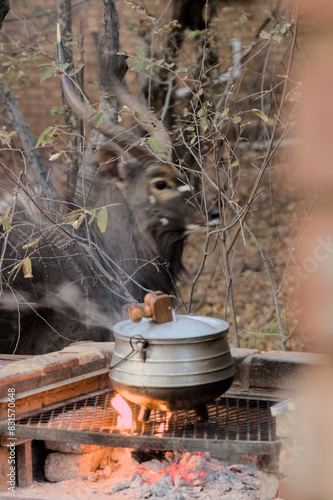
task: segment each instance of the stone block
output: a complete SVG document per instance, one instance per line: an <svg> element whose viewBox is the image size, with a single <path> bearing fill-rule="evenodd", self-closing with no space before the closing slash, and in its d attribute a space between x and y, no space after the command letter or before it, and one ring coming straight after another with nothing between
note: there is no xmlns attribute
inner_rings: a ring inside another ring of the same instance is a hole
<svg viewBox="0 0 333 500"><path fill-rule="evenodd" d="M291 438L295 436L295 432L297 428L297 420L295 411L288 411L283 414L276 416L276 433L278 437L283 438Z"/></svg>
<svg viewBox="0 0 333 500"><path fill-rule="evenodd" d="M89 445L78 443L73 442L51 441L45 441L45 447L49 450L56 451L64 453L81 454L89 453L97 450L101 448L101 446L93 445Z"/></svg>
<svg viewBox="0 0 333 500"><path fill-rule="evenodd" d="M112 356L114 348L115 342L92 342L86 341L88 342L84 342L72 344L68 347L68 349L79 346L83 345L87 347L91 346L96 348L100 350L109 363L111 363Z"/></svg>
<svg viewBox="0 0 333 500"><path fill-rule="evenodd" d="M248 374L250 361L252 356L259 353L259 351L255 349L237 348L231 348L231 354L234 362L235 370L235 377L233 382L233 386L237 387L237 389L248 390L249 386L249 378Z"/></svg>
<svg viewBox="0 0 333 500"><path fill-rule="evenodd" d="M92 345L81 344L76 346L70 346L58 352L33 357L8 364L0 369L0 399L6 397L8 393L8 388L15 388L17 395L21 393L56 383L89 373L100 369L109 367L109 358L105 356L99 349Z"/></svg>
<svg viewBox="0 0 333 500"><path fill-rule="evenodd" d="M51 482L56 482L73 479L87 479L89 474L96 471L102 461L109 462L111 458L112 448L102 447L102 448L88 453L82 454L71 453L51 452L46 458L44 471L46 479Z"/></svg>
<svg viewBox="0 0 333 500"><path fill-rule="evenodd" d="M279 479L277 475L273 474L261 473L260 478L260 500L272 500L277 498L277 496L279 485Z"/></svg>
<svg viewBox="0 0 333 500"><path fill-rule="evenodd" d="M325 357L318 354L314 354L297 352L271 351L261 354L255 354L250 358L249 375L249 384L250 388L267 389L291 391L296 389L301 375L312 368L324 363Z"/></svg>

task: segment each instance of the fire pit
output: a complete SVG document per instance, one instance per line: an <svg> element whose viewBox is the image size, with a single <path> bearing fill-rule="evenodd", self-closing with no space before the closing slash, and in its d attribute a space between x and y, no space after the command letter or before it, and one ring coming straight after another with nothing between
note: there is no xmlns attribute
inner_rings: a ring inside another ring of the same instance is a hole
<svg viewBox="0 0 333 500"><path fill-rule="evenodd" d="M138 421L140 407L132 403L128 403L132 413L131 429L118 424L119 412L110 404L116 395L113 390L102 390L83 398L76 398L65 405L32 412L17 419L15 436L30 439L63 441L114 447L122 447L163 450L209 451L215 458L223 458L233 453L250 453L268 455L277 453L279 448L275 433L275 423L270 414L270 408L276 401L261 399L226 397L219 398L213 403L207 405L209 420L205 422L198 421L194 410L178 410L171 413L166 413L159 410L152 410L148 423ZM5 425L0 424L0 434L5 435L7 430Z"/></svg>

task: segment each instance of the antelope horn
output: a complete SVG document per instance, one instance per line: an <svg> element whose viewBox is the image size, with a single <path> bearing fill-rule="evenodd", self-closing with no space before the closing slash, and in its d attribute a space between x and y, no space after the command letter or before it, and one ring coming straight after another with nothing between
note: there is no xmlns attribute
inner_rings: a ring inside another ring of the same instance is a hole
<svg viewBox="0 0 333 500"><path fill-rule="evenodd" d="M156 154L144 147L137 144L141 139L133 133L114 123L114 119L112 113L104 112L102 120L98 127L93 124L93 121L96 116L96 110L91 106L87 106L79 97L75 91L74 85L71 79L65 72L62 81L62 86L65 97L69 105L75 114L81 119L89 122L102 133L107 137L115 141L115 143L123 149L128 149L138 158L144 160L153 159L156 161ZM129 94L127 90L111 75L111 87L114 94L117 99L122 106L127 106L132 112L138 122L147 133L158 142L163 151L157 154L161 161L170 163L172 155L172 147L169 135L163 124L148 108L145 104L137 100ZM66 62L59 24L57 24L57 36L58 58L62 64Z"/></svg>

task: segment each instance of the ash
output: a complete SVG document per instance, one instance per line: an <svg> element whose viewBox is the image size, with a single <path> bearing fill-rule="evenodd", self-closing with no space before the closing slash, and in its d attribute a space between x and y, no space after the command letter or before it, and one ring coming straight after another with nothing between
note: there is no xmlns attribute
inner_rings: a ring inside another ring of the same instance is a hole
<svg viewBox="0 0 333 500"><path fill-rule="evenodd" d="M260 474L256 469L245 465L226 465L219 461L210 457L208 453L170 452L149 453L117 448L113 450L111 463L102 462L97 470L90 472L86 478L80 478L63 481L56 483L40 483L34 482L32 486L25 488L15 488L15 498L28 498L55 500L83 499L87 500L130 500L143 499L192 500L196 499L213 500L220 498L227 500L256 500L260 498L259 488Z"/></svg>

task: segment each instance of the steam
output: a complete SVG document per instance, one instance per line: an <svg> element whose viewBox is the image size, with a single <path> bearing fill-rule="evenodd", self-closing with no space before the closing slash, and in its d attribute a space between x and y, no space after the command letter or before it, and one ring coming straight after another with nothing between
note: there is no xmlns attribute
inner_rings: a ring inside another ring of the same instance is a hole
<svg viewBox="0 0 333 500"><path fill-rule="evenodd" d="M114 323L114 312L112 322L108 315L104 313L96 302L84 295L84 290L79 285L67 282L65 284L58 287L53 291L49 291L36 301L33 294L25 291L12 290L11 294L4 294L0 304L0 311L16 312L19 308L21 314L30 313L34 311L37 313L45 309L52 310L65 316L68 316L69 320L74 319L87 328L91 328L95 327L104 328L112 332L112 327ZM118 320L122 319L121 318L120 312Z"/></svg>

